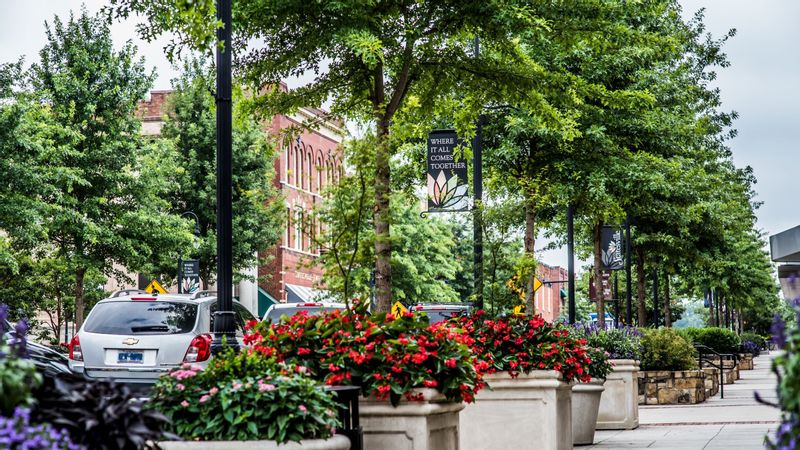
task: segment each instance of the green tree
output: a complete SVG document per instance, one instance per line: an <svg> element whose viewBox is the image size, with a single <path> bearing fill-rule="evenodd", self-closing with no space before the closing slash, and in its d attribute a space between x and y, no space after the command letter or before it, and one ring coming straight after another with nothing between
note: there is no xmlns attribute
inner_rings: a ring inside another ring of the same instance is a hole
<svg viewBox="0 0 800 450"><path fill-rule="evenodd" d="M135 270L163 257L174 256L176 249L189 243L191 234L181 219L168 213L168 203L162 199L164 183L141 168L141 149L145 146L140 137L140 123L135 117L136 105L150 87L153 76L145 71L143 59L136 59L136 48L129 42L115 51L108 25L103 19L92 17L84 10L78 17L72 16L64 23L57 17L47 26L47 43L40 53L40 60L30 69L33 93L38 101L47 105L53 122L66 131L62 135L54 136L31 163L47 175L47 183L39 198L46 206L42 218L48 242L74 275L74 296L77 326L82 324L86 305L85 287L87 272L96 271L105 276L126 277L125 269Z"/></svg>
<svg viewBox="0 0 800 450"><path fill-rule="evenodd" d="M326 269L323 280L327 288L346 303L356 297L364 299L371 296L370 282L373 269L375 236L371 212L374 207L373 183L374 167L372 148L374 137L366 137L348 142L345 148L347 158L354 167L354 173L346 175L327 193L325 201L304 227L321 248L319 261ZM416 196L401 191L393 194L392 217L394 228L392 243L395 249L391 261L394 277L392 297L407 304L422 302L453 302L459 300L459 295L451 284L462 267L453 251L455 244L452 232L452 225L437 219L420 217L420 201ZM324 224L321 234L311 233L317 220Z"/></svg>
<svg viewBox="0 0 800 450"><path fill-rule="evenodd" d="M176 167L169 195L172 213L180 214L189 210L198 216L200 234L197 248L187 248L183 253L184 257L199 258L201 278L205 287L214 281L216 272L216 140L215 103L212 93L214 79L201 61L193 60L186 64L180 77L173 81L174 94L168 100L165 122L161 132L162 137L174 145L173 160ZM233 271L240 271L259 263L256 253L274 246L281 236L284 215L282 202L274 182L275 176L274 163L276 152L259 123L240 108L242 93L237 89L234 117L233 138L233 236ZM175 264L160 269L166 273L175 273Z"/></svg>
<svg viewBox="0 0 800 450"><path fill-rule="evenodd" d="M484 104L535 97L535 66L521 50L518 40L509 38L520 32L546 28L547 24L539 18L529 1L513 1L490 3L475 1L442 2L438 1L371 3L344 1L313 3L295 0L250 0L234 2L233 20L234 50L245 49L255 39L264 45L251 51L242 50L237 56L240 73L257 88L267 85L276 85L285 77L302 73L315 73L312 83L291 91L269 90L253 103L265 112L286 111L303 106L317 106L330 99L334 113L361 120L373 127L376 138L374 149L375 161L373 225L375 229L375 275L377 310L388 312L392 296L390 213L390 159L397 153L408 133L419 135L432 122L425 120L451 108L449 114L467 139L472 134L475 117ZM211 18L215 8L210 0L181 4L178 8L163 3L128 0L113 0L108 10L112 17L126 17L134 13L143 15L147 22L140 27L143 37L151 38L167 31L175 33L177 46L183 43L206 48L212 47L214 27L219 23ZM483 52L478 59L470 52L474 36L480 36ZM455 89L464 94L459 103L445 101Z"/></svg>

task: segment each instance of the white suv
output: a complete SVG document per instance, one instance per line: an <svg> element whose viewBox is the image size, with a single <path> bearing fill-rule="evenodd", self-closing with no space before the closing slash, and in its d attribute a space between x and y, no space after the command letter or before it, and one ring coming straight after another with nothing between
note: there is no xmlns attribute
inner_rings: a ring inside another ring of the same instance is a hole
<svg viewBox="0 0 800 450"><path fill-rule="evenodd" d="M218 306L215 292L203 291L193 294L169 294L157 295L137 290L116 291L112 296L97 303L87 317L84 323L69 345L69 367L74 372L81 373L88 378L109 379L125 383L154 383L160 375L184 363L203 365L210 359L213 324L213 314ZM255 317L243 306L234 300L237 339L241 342L245 323Z"/></svg>
<svg viewBox="0 0 800 450"><path fill-rule="evenodd" d="M282 316L290 317L302 311L306 311L310 315L316 315L327 311L342 310L346 309L345 303L323 302L302 302L300 303L281 303L270 306L261 320L275 323L279 322Z"/></svg>

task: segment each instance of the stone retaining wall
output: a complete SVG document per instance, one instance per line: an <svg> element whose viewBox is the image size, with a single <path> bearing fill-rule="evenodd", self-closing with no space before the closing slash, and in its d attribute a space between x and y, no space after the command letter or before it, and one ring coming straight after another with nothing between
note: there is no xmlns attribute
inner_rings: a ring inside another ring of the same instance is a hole
<svg viewBox="0 0 800 450"><path fill-rule="evenodd" d="M694 404L704 402L706 398L706 372L702 370L689 370L685 371L641 371L638 376L639 398L639 404L650 405L681 404Z"/></svg>
<svg viewBox="0 0 800 450"><path fill-rule="evenodd" d="M754 370L753 355L749 353L743 353L745 354L740 354L739 367L740 370Z"/></svg>
<svg viewBox="0 0 800 450"><path fill-rule="evenodd" d="M705 382L705 391L706 399L718 394L720 389L719 382L720 381L719 374L719 370L716 368L705 368L702 370L706 373Z"/></svg>

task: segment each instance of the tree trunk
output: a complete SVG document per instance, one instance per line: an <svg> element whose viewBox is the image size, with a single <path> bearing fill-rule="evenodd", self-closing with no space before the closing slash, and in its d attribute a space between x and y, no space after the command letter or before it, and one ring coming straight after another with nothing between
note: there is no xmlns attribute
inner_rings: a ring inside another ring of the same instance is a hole
<svg viewBox="0 0 800 450"><path fill-rule="evenodd" d="M594 280L596 299L598 327L605 328L605 314L603 278L601 251L601 247L602 221L595 224L593 236L594 250Z"/></svg>
<svg viewBox="0 0 800 450"><path fill-rule="evenodd" d="M390 203L389 199L390 191L390 171L389 162L390 158L388 121L382 119L378 125L378 140L376 148L375 189L375 204L374 217L376 265L375 270L376 310L380 312L390 312L392 297L390 223ZM412 301L419 301L419 299L412 299Z"/></svg>
<svg viewBox="0 0 800 450"><path fill-rule="evenodd" d="M535 216L533 204L530 201L526 203L525 214L525 223L526 225L524 237L524 248L525 256L531 261L535 261ZM534 281L536 273L536 266L531 268L526 285L526 297L525 301L526 309L526 314L531 316L536 313L535 306L535 300Z"/></svg>
<svg viewBox="0 0 800 450"><path fill-rule="evenodd" d="M664 276L664 315L665 325L668 329L672 327L671 318L671 310L670 287L670 279L669 274L665 269Z"/></svg>
<svg viewBox="0 0 800 450"><path fill-rule="evenodd" d="M84 301L84 280L86 269L84 268L76 268L75 301L75 325L77 330L82 326L84 318L84 310L85 306Z"/></svg>
<svg viewBox="0 0 800 450"><path fill-rule="evenodd" d="M644 248L640 247L636 247L637 261L637 304L638 326L643 327L647 326L647 315L645 303L645 267L644 269L645 253Z"/></svg>

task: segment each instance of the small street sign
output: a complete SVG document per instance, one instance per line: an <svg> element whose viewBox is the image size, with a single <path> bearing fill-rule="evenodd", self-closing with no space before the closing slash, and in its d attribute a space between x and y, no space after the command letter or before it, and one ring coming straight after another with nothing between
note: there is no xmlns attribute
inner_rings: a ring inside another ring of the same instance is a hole
<svg viewBox="0 0 800 450"><path fill-rule="evenodd" d="M407 312L408 312L408 310L401 302L397 301L392 306L391 311L394 316L398 317Z"/></svg>
<svg viewBox="0 0 800 450"><path fill-rule="evenodd" d="M515 307L514 306L513 313L516 316L521 316L525 314L523 310L524 310L525 306L523 305L519 305Z"/></svg>
<svg viewBox="0 0 800 450"><path fill-rule="evenodd" d="M155 279L153 279L144 290L151 294L155 292L162 294L166 294L167 290Z"/></svg>
<svg viewBox="0 0 800 450"><path fill-rule="evenodd" d="M544 284L538 278L534 277L533 286L533 291L535 292Z"/></svg>

